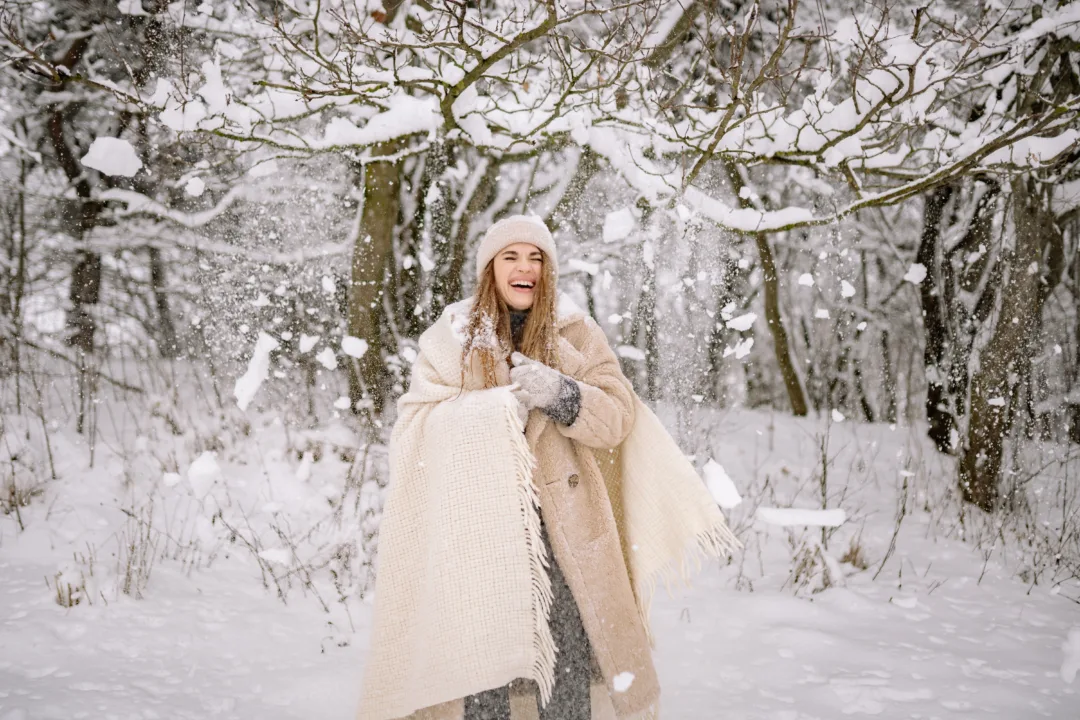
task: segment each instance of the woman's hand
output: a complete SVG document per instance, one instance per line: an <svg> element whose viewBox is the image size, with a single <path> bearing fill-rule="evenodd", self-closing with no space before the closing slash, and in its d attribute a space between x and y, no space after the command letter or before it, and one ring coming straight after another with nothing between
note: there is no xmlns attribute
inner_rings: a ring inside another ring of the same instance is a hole
<svg viewBox="0 0 1080 720"><path fill-rule="evenodd" d="M530 358L518 352L514 352L510 358L514 366L510 371L511 380L518 388L512 391L523 405L531 409L539 409L561 424L571 425L576 418L580 407L580 389L573 379L546 365Z"/></svg>

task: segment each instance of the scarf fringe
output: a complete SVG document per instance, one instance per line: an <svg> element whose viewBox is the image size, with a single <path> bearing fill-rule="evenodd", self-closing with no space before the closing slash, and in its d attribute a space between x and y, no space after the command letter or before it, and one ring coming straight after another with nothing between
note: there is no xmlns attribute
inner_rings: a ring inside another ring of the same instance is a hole
<svg viewBox="0 0 1080 720"><path fill-rule="evenodd" d="M715 523L699 532L678 559L660 566L637 583L638 610L650 644L655 645L649 621L651 606L658 581L662 580L670 596L673 583L677 583L688 589L690 585L690 564L695 572L700 571L702 561L711 558L721 559L744 547L728 527L726 522L721 516Z"/></svg>
<svg viewBox="0 0 1080 720"><path fill-rule="evenodd" d="M534 485L532 477L536 462L525 437L523 427L511 401L505 405L507 421L512 431L512 442L515 467L532 579L532 601L534 621L534 650L533 679L539 687L541 704L546 705L551 699L555 678L555 656L557 651L551 631L549 619L553 598L553 592L548 571L549 563L541 532L539 495Z"/></svg>

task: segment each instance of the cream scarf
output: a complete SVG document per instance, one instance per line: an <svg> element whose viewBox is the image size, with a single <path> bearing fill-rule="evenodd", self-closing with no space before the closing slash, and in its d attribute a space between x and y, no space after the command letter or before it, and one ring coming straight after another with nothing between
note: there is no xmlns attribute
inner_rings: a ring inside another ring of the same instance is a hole
<svg viewBox="0 0 1080 720"><path fill-rule="evenodd" d="M400 398L390 444L390 485L381 525L371 647L365 670L359 720L391 720L405 717L417 710L504 685L519 677L536 681L546 703L554 681L555 651L547 619L552 597L545 553L540 537L538 497L531 478L535 463L506 387L461 392L461 331L472 303L470 298L449 306L437 322L421 336L408 392ZM688 559L725 555L739 545L698 475L651 410L636 397L636 420L629 436L614 452L597 452L620 525L619 530L644 621L657 579L686 578ZM560 297L557 328L580 319L582 312L564 295Z"/></svg>

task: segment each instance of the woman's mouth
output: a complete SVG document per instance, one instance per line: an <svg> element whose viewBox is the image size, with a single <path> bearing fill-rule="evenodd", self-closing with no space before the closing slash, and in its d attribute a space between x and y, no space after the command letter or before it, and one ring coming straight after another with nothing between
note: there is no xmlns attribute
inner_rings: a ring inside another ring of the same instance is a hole
<svg viewBox="0 0 1080 720"><path fill-rule="evenodd" d="M515 280L510 283L510 286L514 291L522 293L530 293L534 290L535 284L533 281L521 280Z"/></svg>

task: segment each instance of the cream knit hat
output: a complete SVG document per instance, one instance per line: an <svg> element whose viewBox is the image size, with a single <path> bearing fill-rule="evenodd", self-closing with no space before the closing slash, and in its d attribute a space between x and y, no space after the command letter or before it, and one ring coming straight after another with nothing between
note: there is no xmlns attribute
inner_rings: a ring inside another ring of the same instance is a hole
<svg viewBox="0 0 1080 720"><path fill-rule="evenodd" d="M537 246L546 256L546 261L551 263L556 278L558 274L557 253L553 237L542 219L537 216L515 215L498 221L487 230L476 251L476 276L479 281L487 264L505 247L518 242L528 243Z"/></svg>

